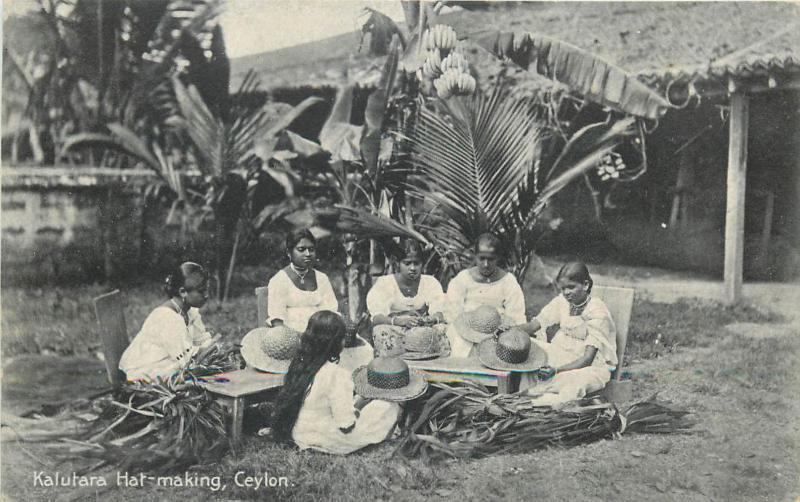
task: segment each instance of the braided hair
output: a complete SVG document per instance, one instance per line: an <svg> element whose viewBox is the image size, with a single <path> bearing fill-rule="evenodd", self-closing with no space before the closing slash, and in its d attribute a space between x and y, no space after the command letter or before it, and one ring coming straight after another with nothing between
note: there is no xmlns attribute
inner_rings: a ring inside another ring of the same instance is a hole
<svg viewBox="0 0 800 502"><path fill-rule="evenodd" d="M342 347L342 341L345 335L345 325L339 314L324 309L313 314L309 320L307 328L301 339L301 347L291 362L283 384L276 400L277 405L271 417L273 438L281 442L291 442L291 434L298 417L308 391L321 367L327 362L338 362Z"/></svg>

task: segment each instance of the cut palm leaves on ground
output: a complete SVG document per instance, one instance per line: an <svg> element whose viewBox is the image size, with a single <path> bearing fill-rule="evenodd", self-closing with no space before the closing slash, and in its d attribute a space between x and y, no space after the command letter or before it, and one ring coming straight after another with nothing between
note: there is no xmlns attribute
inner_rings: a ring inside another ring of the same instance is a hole
<svg viewBox="0 0 800 502"><path fill-rule="evenodd" d="M605 106L639 117L656 120L663 116L671 106L667 100L621 68L571 44L534 33L516 34L508 32L491 31L477 34L473 38L477 44L499 57L505 57L524 68L565 84L588 99Z"/></svg>
<svg viewBox="0 0 800 502"><path fill-rule="evenodd" d="M225 426L225 409L192 381L204 376L237 369L241 366L241 357L235 348L212 348L190 367L170 378L151 383L138 382L126 384L116 396L98 399L90 404L90 409L81 411L80 415L97 414L97 418L89 422L76 434L62 435L60 444L52 447L56 455L66 458L78 458L92 462L88 470L109 466L124 471L154 471L165 472L220 458L231 448Z"/></svg>
<svg viewBox="0 0 800 502"><path fill-rule="evenodd" d="M462 386L434 385L438 389L416 415L407 418L414 423L405 431L405 437L395 451L407 457L439 458L444 457L476 458L493 454L522 453L550 446L572 446L615 437L623 433L686 433L694 424L686 416L688 412L675 410L653 396L621 411L612 404L585 399L571 403L561 410L532 406L530 397L518 394L492 394L483 386L468 382Z"/></svg>

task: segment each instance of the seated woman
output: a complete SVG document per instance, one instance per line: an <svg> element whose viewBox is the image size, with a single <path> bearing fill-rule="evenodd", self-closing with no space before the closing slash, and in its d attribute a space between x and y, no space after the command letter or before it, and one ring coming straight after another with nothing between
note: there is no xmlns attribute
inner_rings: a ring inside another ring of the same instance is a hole
<svg viewBox="0 0 800 502"><path fill-rule="evenodd" d="M158 378L167 378L187 365L191 358L199 349L211 345L214 340L203 324L198 308L202 307L207 301L207 276L202 266L192 262L185 262L166 278L164 289L169 299L151 312L145 320L140 331L122 355L118 368L125 373L128 380L152 380Z"/></svg>
<svg viewBox="0 0 800 502"><path fill-rule="evenodd" d="M393 253L397 272L391 275L378 277L366 297L367 308L372 317L373 331L373 343L376 357L388 355L396 355L402 351L404 337L409 329L419 326L440 326L444 329L446 301L441 285L437 279L432 276L422 274L422 248L416 240L402 240L400 245Z"/></svg>
<svg viewBox="0 0 800 502"><path fill-rule="evenodd" d="M593 283L586 265L580 262L574 262L564 265L558 272L556 282L562 293L545 306L537 316L520 327L531 335L538 332L540 341L547 342L547 331L555 331L551 341L543 344L548 356L548 365L539 371L549 378L528 389L528 394L534 397L533 402L537 405L555 405L580 398L591 392L602 389L609 380L617 364L616 347L616 327L608 309L601 299L590 296ZM522 379L521 388L528 386L530 382Z"/></svg>
<svg viewBox="0 0 800 502"><path fill-rule="evenodd" d="M312 315L301 339L301 348L291 363L276 402L277 406L271 418L272 432L276 440L284 442L294 441L301 449L311 449L334 454L347 454L372 444L380 443L389 436L394 429L401 410L397 403L378 400L371 401L354 396L353 373L339 366L339 358L345 339L345 325L339 314L329 311L319 311Z"/></svg>
<svg viewBox="0 0 800 502"><path fill-rule="evenodd" d="M288 234L285 241L286 249L290 262L270 279L268 286L267 312L268 316L267 323L272 326L285 325L299 332L305 331L309 318L315 313L322 310L338 311L338 302L330 282L326 274L313 268L316 258L316 239L308 229L297 229Z"/></svg>
<svg viewBox="0 0 800 502"><path fill-rule="evenodd" d="M462 271L451 280L448 287L447 296L450 306L449 316L452 320L483 305L491 306L511 324L525 323L525 303L522 289L514 276L501 268L498 263L502 257L501 243L498 237L490 233L484 233L478 237L475 250L475 266ZM451 357L465 357L474 355L474 349L477 345L461 337L452 322L447 332L451 347Z"/></svg>

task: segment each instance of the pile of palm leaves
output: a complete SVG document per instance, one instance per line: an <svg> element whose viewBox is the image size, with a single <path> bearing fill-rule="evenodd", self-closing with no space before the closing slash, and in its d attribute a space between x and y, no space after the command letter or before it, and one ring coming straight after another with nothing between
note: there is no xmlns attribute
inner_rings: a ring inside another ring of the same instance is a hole
<svg viewBox="0 0 800 502"><path fill-rule="evenodd" d="M225 428L225 411L221 405L213 400L195 382L204 376L240 368L241 360L237 350L214 347L185 370L170 377L153 382L138 382L128 383L112 396L106 396L91 403L91 412L94 416L79 433L62 439L55 451L61 456L95 461L87 470L110 466L126 471L169 471L221 457L230 447Z"/></svg>
<svg viewBox="0 0 800 502"><path fill-rule="evenodd" d="M612 404L589 399L577 401L560 410L532 406L530 397L518 394L492 394L485 387L469 382L455 387L436 383L437 390L420 409L411 412L402 442L395 451L409 457L420 456L425 459L445 457L478 457L501 453L522 453L550 446L569 446L588 443L601 439L617 437L624 432L659 433L679 433L688 431L694 423L685 417L689 412L673 410L666 403L657 401L655 396L620 411Z"/></svg>

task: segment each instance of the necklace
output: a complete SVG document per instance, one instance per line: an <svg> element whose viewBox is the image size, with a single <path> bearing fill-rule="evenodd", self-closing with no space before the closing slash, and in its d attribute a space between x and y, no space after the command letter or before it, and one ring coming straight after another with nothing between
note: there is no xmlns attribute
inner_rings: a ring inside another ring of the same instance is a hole
<svg viewBox="0 0 800 502"><path fill-rule="evenodd" d="M570 303L569 308L570 306L570 315L573 316L580 315L582 312L583 308L587 305L589 300L590 300L590 296L587 296L587 297L584 302L578 305L574 305Z"/></svg>
<svg viewBox="0 0 800 502"><path fill-rule="evenodd" d="M308 273L309 273L310 269L310 268L306 269L305 271L301 273L294 265L293 263L290 263L290 267L300 280L300 283L303 284L305 283L305 278Z"/></svg>

